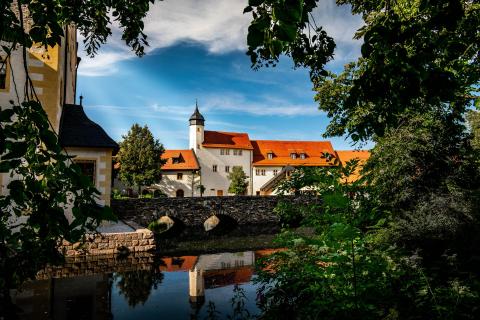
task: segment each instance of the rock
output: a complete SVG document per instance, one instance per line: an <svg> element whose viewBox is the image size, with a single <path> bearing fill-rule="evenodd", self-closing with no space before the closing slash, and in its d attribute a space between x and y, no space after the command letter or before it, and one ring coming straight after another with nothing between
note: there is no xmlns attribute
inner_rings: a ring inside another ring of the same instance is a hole
<svg viewBox="0 0 480 320"><path fill-rule="evenodd" d="M149 225L149 228L155 233L159 234L167 231L172 228L174 224L174 220L167 216L163 216L157 220L153 223ZM152 235L149 231L149 233L143 233L143 239L147 239L152 237Z"/></svg>
<svg viewBox="0 0 480 320"><path fill-rule="evenodd" d="M207 232L213 229L220 223L220 219L216 216L214 215L205 220L204 224L204 228Z"/></svg>
<svg viewBox="0 0 480 320"><path fill-rule="evenodd" d="M157 220L157 222L163 224L167 225L167 230L171 228L174 224L174 221L168 216L162 216L161 218Z"/></svg>

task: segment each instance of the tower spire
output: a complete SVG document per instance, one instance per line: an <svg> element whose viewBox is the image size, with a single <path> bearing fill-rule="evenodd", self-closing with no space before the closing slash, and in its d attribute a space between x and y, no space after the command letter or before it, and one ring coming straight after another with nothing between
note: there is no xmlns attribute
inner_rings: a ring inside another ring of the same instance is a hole
<svg viewBox="0 0 480 320"><path fill-rule="evenodd" d="M195 104L195 108L194 112L189 119L190 125L200 125L204 126L204 124L205 120L203 116L200 112L198 106L198 99L196 99Z"/></svg>

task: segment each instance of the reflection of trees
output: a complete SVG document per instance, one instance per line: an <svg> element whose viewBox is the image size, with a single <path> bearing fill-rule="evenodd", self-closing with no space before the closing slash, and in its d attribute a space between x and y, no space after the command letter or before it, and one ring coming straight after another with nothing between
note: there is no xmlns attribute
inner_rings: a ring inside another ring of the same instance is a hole
<svg viewBox="0 0 480 320"><path fill-rule="evenodd" d="M120 278L117 283L117 287L119 290L120 294L124 295L130 307L134 307L140 303L143 305L148 299L152 289L156 290L158 286L163 280L164 274L157 268L153 268L150 270L138 270L129 272L119 273L115 275L116 279Z"/></svg>
<svg viewBox="0 0 480 320"><path fill-rule="evenodd" d="M230 300L231 303L232 313L225 317L217 310L214 302L209 301L206 311L206 320L226 319L235 320L249 320L258 319L258 315L252 315L248 309L246 305L247 297L244 288L243 288L237 284L234 285L232 298Z"/></svg>

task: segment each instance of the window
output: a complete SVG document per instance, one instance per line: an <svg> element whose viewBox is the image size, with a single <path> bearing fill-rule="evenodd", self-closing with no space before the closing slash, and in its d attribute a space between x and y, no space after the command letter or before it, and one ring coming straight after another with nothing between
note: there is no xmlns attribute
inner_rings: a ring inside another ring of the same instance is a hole
<svg viewBox="0 0 480 320"><path fill-rule="evenodd" d="M235 149L233 151L233 155L237 155L237 151L239 150Z"/></svg>
<svg viewBox="0 0 480 320"><path fill-rule="evenodd" d="M242 154L242 150L240 149L234 149L233 151L233 155L236 155L241 156Z"/></svg>
<svg viewBox="0 0 480 320"><path fill-rule="evenodd" d="M94 185L95 185L95 181L96 173L95 175L96 169L96 161L94 160L76 160L75 162L81 169L81 171L83 175L88 177L92 183Z"/></svg>
<svg viewBox="0 0 480 320"><path fill-rule="evenodd" d="M241 156L242 154L242 150L238 150L238 155Z"/></svg>
<svg viewBox="0 0 480 320"><path fill-rule="evenodd" d="M5 58L0 57L0 90L3 89L7 89L7 62Z"/></svg>
<svg viewBox="0 0 480 320"><path fill-rule="evenodd" d="M221 149L220 151L220 155L225 155L225 149Z"/></svg>
<svg viewBox="0 0 480 320"><path fill-rule="evenodd" d="M269 159L273 159L273 153L269 152L267 155L268 160Z"/></svg>
<svg viewBox="0 0 480 320"><path fill-rule="evenodd" d="M257 177L258 176L260 175L260 169L256 169L255 172Z"/></svg>
<svg viewBox="0 0 480 320"><path fill-rule="evenodd" d="M225 149L225 155L229 155L230 154L230 150L229 149Z"/></svg>
<svg viewBox="0 0 480 320"><path fill-rule="evenodd" d="M300 156L300 158L304 160L306 158L306 154L305 153L301 153Z"/></svg>
<svg viewBox="0 0 480 320"><path fill-rule="evenodd" d="M277 176L276 175L278 174L278 170L276 169L273 170L273 175Z"/></svg>
<svg viewBox="0 0 480 320"><path fill-rule="evenodd" d="M183 173L177 173L177 180L183 180Z"/></svg>
<svg viewBox="0 0 480 320"><path fill-rule="evenodd" d="M261 170L261 175L264 176L266 175L266 170L264 169Z"/></svg>
<svg viewBox="0 0 480 320"><path fill-rule="evenodd" d="M197 128L197 132L200 132L200 128Z"/></svg>
<svg viewBox="0 0 480 320"><path fill-rule="evenodd" d="M291 153L290 155L291 159L296 159L297 158L297 154L295 153Z"/></svg>
<svg viewBox="0 0 480 320"><path fill-rule="evenodd" d="M212 171L215 172L217 172L217 165L213 165L212 167Z"/></svg>
<svg viewBox="0 0 480 320"><path fill-rule="evenodd" d="M225 166L225 172L228 173L230 172L230 166Z"/></svg>
<svg viewBox="0 0 480 320"><path fill-rule="evenodd" d="M175 164L183 163L184 161L184 160L181 156L179 157L172 158L172 163Z"/></svg>

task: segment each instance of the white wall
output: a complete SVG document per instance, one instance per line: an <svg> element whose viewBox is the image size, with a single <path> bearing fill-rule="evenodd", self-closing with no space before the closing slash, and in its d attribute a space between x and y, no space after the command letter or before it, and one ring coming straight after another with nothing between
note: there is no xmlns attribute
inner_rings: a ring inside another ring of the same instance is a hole
<svg viewBox="0 0 480 320"><path fill-rule="evenodd" d="M241 166L246 174L249 178L249 186L247 194L251 194L251 172L252 150L242 150L242 156L234 155L233 149L230 149L229 155L221 155L221 148L207 148L201 147L201 149L197 151L197 157L200 163L202 175L202 185L206 186L204 196L216 196L218 190L222 190L224 195L228 195L228 190L230 183L228 176L229 173L225 172L225 167L230 166L230 173L234 166ZM213 165L217 165L217 172L213 172Z"/></svg>
<svg viewBox="0 0 480 320"><path fill-rule="evenodd" d="M177 190L182 189L184 192L184 197L192 197L192 179L194 179L193 192L193 196L200 196L200 192L196 189L200 182L200 178L198 175L194 175L191 171L184 170L182 171L162 171L162 178L160 182L153 185L157 187L169 197L176 197ZM177 180L177 174L182 172L183 176L182 180Z"/></svg>
<svg viewBox="0 0 480 320"><path fill-rule="evenodd" d="M259 166L257 167L253 167L253 194L256 195L258 190L259 192L261 187L275 176L274 174L274 170L277 170L279 174L282 169L282 167L267 167ZM256 175L256 171L257 169L261 170L265 170L265 176L260 175ZM272 192L273 195L276 192Z"/></svg>
<svg viewBox="0 0 480 320"><path fill-rule="evenodd" d="M196 152L197 152L199 148L198 147L203 143L204 139L204 126L200 125L190 125L189 128L189 149L193 149L195 153Z"/></svg>
<svg viewBox="0 0 480 320"><path fill-rule="evenodd" d="M10 59L10 63L7 64L7 71L10 71L10 83L9 90L7 91L0 90L0 105L2 108L10 106L10 100L13 100L16 104L18 103L15 91L15 87L13 81L14 78L17 85L17 88L20 102L23 101L24 95L25 74L23 64L22 52L20 50L16 50L11 53ZM0 55L3 59L6 55L2 49L0 49ZM43 64L43 62L37 60L33 63ZM2 42L0 43L3 45L6 43ZM12 75L12 70L13 72L13 78ZM28 60L28 54L27 57Z"/></svg>
<svg viewBox="0 0 480 320"><path fill-rule="evenodd" d="M246 251L243 252L215 254L201 255L198 259L196 264L194 268L197 270L205 270L203 271L216 270L229 269L241 267L246 266L253 266L255 263L255 255L253 251Z"/></svg>
<svg viewBox="0 0 480 320"><path fill-rule="evenodd" d="M70 156L76 156L72 161L79 160L93 160L96 162L95 165L96 174L95 179L95 186L100 193L102 199L98 199L97 203L101 205L106 205L105 197L110 198L111 186L110 175L108 173L111 169L111 162L107 163L108 159L111 159L112 156L108 157L108 152L103 149L93 150L88 150L77 148L67 148L67 151ZM110 153L111 156L111 150Z"/></svg>

